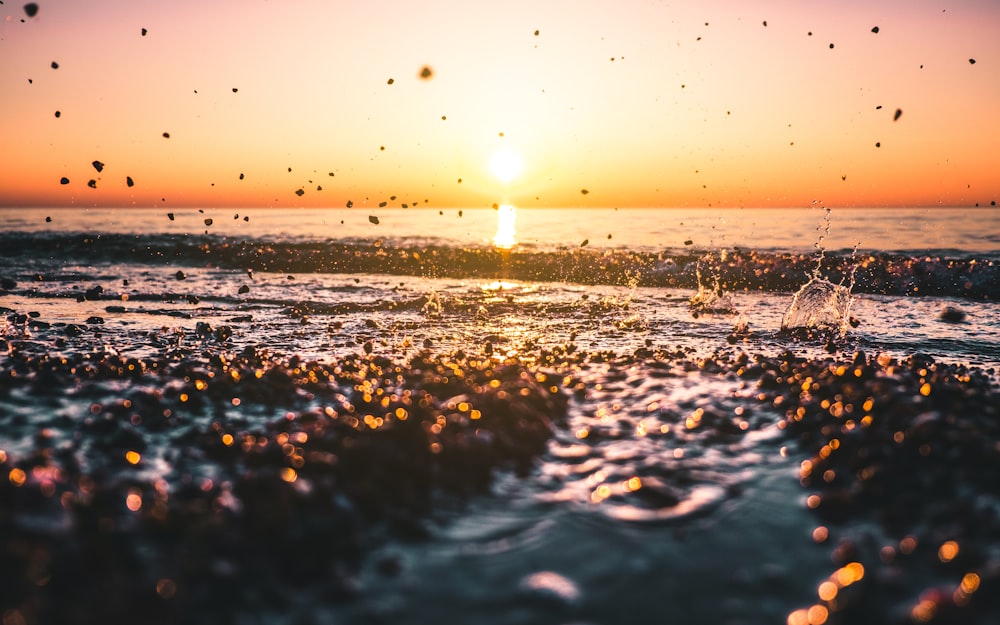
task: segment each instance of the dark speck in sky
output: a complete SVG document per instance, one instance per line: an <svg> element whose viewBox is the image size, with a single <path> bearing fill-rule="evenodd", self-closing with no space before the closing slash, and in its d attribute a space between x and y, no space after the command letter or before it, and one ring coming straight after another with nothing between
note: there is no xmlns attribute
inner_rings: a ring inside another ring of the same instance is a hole
<svg viewBox="0 0 1000 625"><path fill-rule="evenodd" d="M973 58L970 58L969 61L970 64L975 64L976 62L977 61Z"/></svg>
<svg viewBox="0 0 1000 625"><path fill-rule="evenodd" d="M874 26L871 30L871 32L876 34L879 32L879 28L878 26Z"/></svg>
<svg viewBox="0 0 1000 625"><path fill-rule="evenodd" d="M128 187L133 187L134 185L134 181L130 176L126 176L126 183Z"/></svg>
<svg viewBox="0 0 1000 625"><path fill-rule="evenodd" d="M834 43L830 43L829 46L830 49L834 49Z"/></svg>
<svg viewBox="0 0 1000 625"><path fill-rule="evenodd" d="M66 177L62 177L60 180L60 184L65 185L70 183L70 180Z"/></svg>
<svg viewBox="0 0 1000 625"><path fill-rule="evenodd" d="M765 20L762 22L764 27L767 27L767 21Z"/></svg>
<svg viewBox="0 0 1000 625"><path fill-rule="evenodd" d="M244 177L244 173L240 173L239 176L239 180L244 180L245 176Z"/></svg>
<svg viewBox="0 0 1000 625"><path fill-rule="evenodd" d="M425 80L430 79L433 75L433 70L428 66L424 66L421 70L419 74L420 78Z"/></svg>
<svg viewBox="0 0 1000 625"><path fill-rule="evenodd" d="M378 206L381 208L383 208L387 206L387 202L385 201L381 201Z"/></svg>
<svg viewBox="0 0 1000 625"><path fill-rule="evenodd" d="M304 189L300 188L295 191L295 194L300 197L304 195L305 192Z"/></svg>
<svg viewBox="0 0 1000 625"><path fill-rule="evenodd" d="M52 69L57 69L59 68L59 64L55 61L52 61L51 66Z"/></svg>
<svg viewBox="0 0 1000 625"><path fill-rule="evenodd" d="M370 215L368 218L369 222L373 224L377 225L380 223L378 217L374 215Z"/></svg>
<svg viewBox="0 0 1000 625"><path fill-rule="evenodd" d="M170 137L170 133L168 132L163 132L162 134L163 138L169 139Z"/></svg>
<svg viewBox="0 0 1000 625"><path fill-rule="evenodd" d="M232 92L235 93L239 92L238 91L238 88L234 88L236 87L232 88Z"/></svg>
<svg viewBox="0 0 1000 625"><path fill-rule="evenodd" d="M534 36L539 36L540 32L539 30L535 30L534 32Z"/></svg>
<svg viewBox="0 0 1000 625"><path fill-rule="evenodd" d="M882 105L877 105L876 108L876 110L880 110L882 107Z"/></svg>
<svg viewBox="0 0 1000 625"><path fill-rule="evenodd" d="M352 200L348 200L346 204L347 209L348 208L352 208L353 206L354 205Z"/></svg>
<svg viewBox="0 0 1000 625"><path fill-rule="evenodd" d="M34 17L37 13L39 8L37 3L26 3L23 8L28 17Z"/></svg>
<svg viewBox="0 0 1000 625"><path fill-rule="evenodd" d="M168 213L167 215L169 220L172 221L174 221L175 217L173 213Z"/></svg>
<svg viewBox="0 0 1000 625"><path fill-rule="evenodd" d="M875 145L876 148L880 148L881 146L880 142L876 142Z"/></svg>
<svg viewBox="0 0 1000 625"><path fill-rule="evenodd" d="M96 160L92 162L92 166L100 173L102 171L104 167L104 163L101 162L97 160Z"/></svg>
<svg viewBox="0 0 1000 625"><path fill-rule="evenodd" d="M92 179L88 181L88 187L95 189L97 188L97 181L93 179Z"/></svg>
<svg viewBox="0 0 1000 625"><path fill-rule="evenodd" d="M589 191L588 189L581 189L581 194L586 195L590 192Z"/></svg>
<svg viewBox="0 0 1000 625"><path fill-rule="evenodd" d="M205 218L204 221L205 226L209 226L213 225L214 222L212 218Z"/></svg>
<svg viewBox="0 0 1000 625"><path fill-rule="evenodd" d="M901 116L902 114L902 110L897 108L894 114L893 121L897 121Z"/></svg>
<svg viewBox="0 0 1000 625"><path fill-rule="evenodd" d="M55 110L55 117L58 118L61 116L61 112L57 110L56 112Z"/></svg>
<svg viewBox="0 0 1000 625"><path fill-rule="evenodd" d="M146 28L142 28L141 31L141 36L146 36L148 31L147 30Z"/></svg>
<svg viewBox="0 0 1000 625"><path fill-rule="evenodd" d="M394 79L393 78L389 78L387 81L388 86L389 85L391 85L394 83Z"/></svg>
<svg viewBox="0 0 1000 625"><path fill-rule="evenodd" d="M589 239L585 239L581 242L580 247L584 247L588 245L589 243Z"/></svg>

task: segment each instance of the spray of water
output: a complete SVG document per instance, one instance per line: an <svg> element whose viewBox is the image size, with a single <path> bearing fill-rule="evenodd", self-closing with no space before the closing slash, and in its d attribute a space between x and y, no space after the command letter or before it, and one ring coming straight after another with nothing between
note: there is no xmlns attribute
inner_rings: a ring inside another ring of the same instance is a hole
<svg viewBox="0 0 1000 625"><path fill-rule="evenodd" d="M737 311L731 296L725 292L719 278L721 267L716 262L714 253L710 252L697 261L696 268L696 274L698 285L698 291L689 300L689 307L695 315L720 313L729 315ZM719 261L723 263L726 259L726 250L721 250L719 256ZM706 278L706 274L711 278Z"/></svg>
<svg viewBox="0 0 1000 625"><path fill-rule="evenodd" d="M799 328L808 331L833 332L842 336L846 334L851 325L850 309L853 303L852 289L854 285L857 263L852 262L852 267L849 273L849 283L845 286L843 276L838 284L834 284L823 276L822 265L825 258L825 240L831 229L831 210L823 206L824 214L823 223L816 228L820 233L815 244L817 251L817 263L808 280L793 297L791 304L784 314L781 327L782 331L793 331ZM853 260L860 243L855 246L851 256Z"/></svg>

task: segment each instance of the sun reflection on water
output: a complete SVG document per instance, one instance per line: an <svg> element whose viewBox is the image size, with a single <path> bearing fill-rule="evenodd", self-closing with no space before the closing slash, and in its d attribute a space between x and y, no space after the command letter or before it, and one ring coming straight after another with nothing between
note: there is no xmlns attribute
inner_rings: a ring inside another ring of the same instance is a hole
<svg viewBox="0 0 1000 625"><path fill-rule="evenodd" d="M516 235L516 210L514 205L500 205L497 209L497 230L493 240L495 247L503 249L511 249L517 244Z"/></svg>

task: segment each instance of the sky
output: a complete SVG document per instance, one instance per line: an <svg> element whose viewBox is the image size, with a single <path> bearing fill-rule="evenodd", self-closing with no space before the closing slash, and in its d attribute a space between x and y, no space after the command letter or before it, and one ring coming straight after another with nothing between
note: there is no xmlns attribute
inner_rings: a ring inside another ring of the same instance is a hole
<svg viewBox="0 0 1000 625"><path fill-rule="evenodd" d="M434 207L687 207L852 206L971 206L1000 200L1000 36L1000 3L993 0L700 0L678 1L515 0L500 2L378 0L334 2L319 0L112 1L40 0L32 17L21 0L4 0L0 7L0 206L255 207L429 206Z"/></svg>

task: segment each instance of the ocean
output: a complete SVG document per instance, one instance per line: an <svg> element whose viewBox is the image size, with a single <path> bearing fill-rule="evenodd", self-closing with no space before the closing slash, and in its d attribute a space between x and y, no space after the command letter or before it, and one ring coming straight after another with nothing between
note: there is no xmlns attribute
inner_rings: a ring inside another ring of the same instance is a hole
<svg viewBox="0 0 1000 625"><path fill-rule="evenodd" d="M1000 210L991 208L829 209L816 205L797 209L302 209L3 209L0 223L0 614L22 623L790 623L996 623L1000 618L1000 490Z"/></svg>

